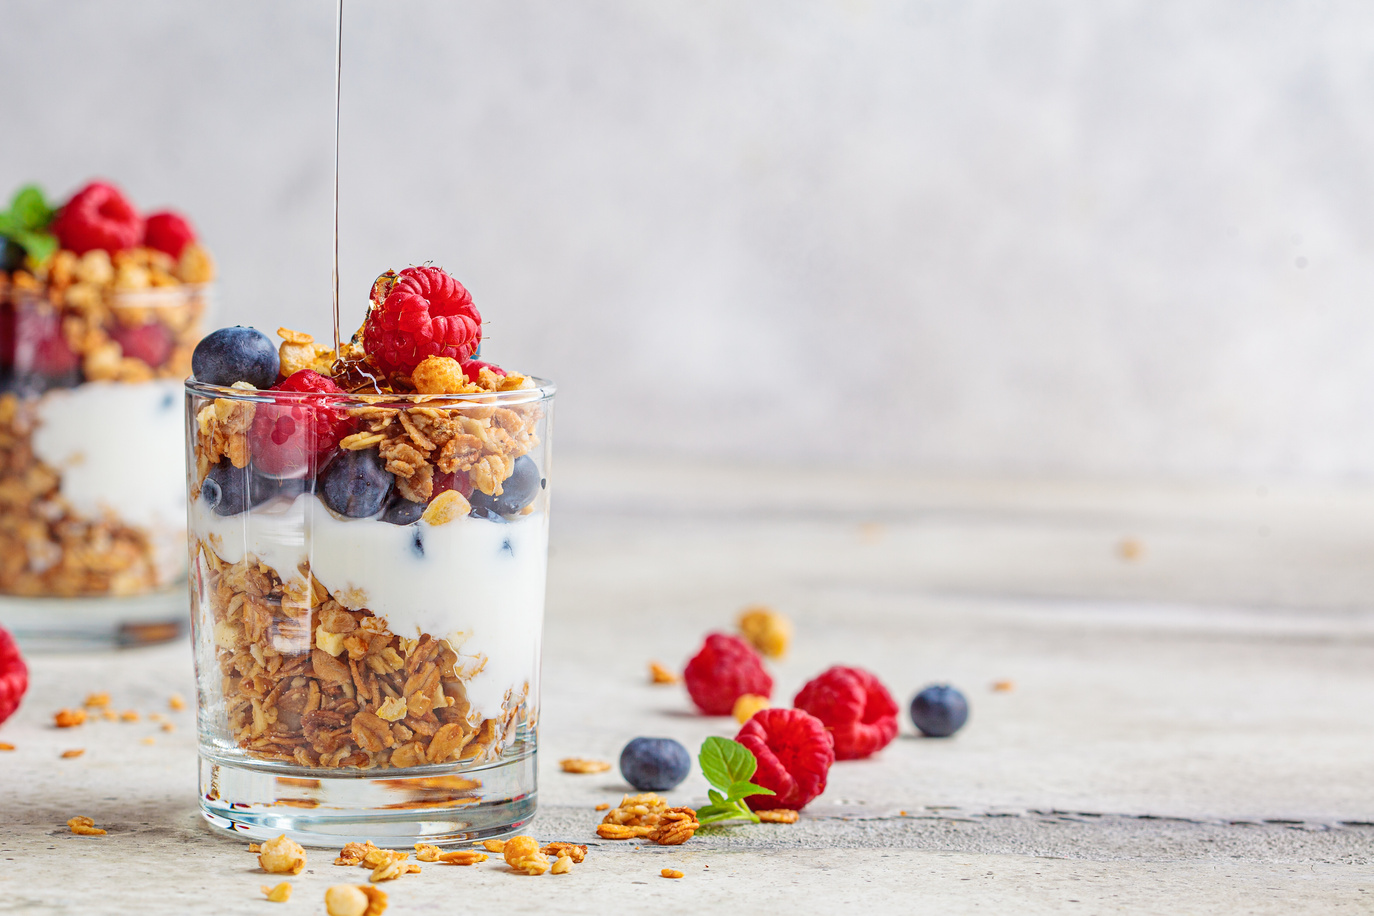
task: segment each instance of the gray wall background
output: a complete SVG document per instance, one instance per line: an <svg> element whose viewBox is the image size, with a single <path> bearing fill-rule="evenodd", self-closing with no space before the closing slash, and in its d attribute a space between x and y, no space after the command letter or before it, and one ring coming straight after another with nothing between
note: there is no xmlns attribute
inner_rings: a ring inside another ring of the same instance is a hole
<svg viewBox="0 0 1374 916"><path fill-rule="evenodd" d="M1374 6L1323 2L882 2L878 0L486 0L347 0L342 151L342 290L346 324L357 326L371 277L387 267L434 260L466 282L488 321L487 356L560 383L559 449L982 472L1211 477L1369 478L1374 467L1374 261ZM146 209L172 203L191 215L222 266L220 322L329 332L334 4L326 0L55 2L0 0L0 185L34 179L63 196L92 174L113 177Z"/></svg>

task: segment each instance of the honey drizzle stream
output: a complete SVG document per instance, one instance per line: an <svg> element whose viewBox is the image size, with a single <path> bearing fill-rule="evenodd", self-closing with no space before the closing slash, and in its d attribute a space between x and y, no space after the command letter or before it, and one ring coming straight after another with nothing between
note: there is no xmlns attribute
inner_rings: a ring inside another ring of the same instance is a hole
<svg viewBox="0 0 1374 916"><path fill-rule="evenodd" d="M336 20L336 79L334 153L334 187L333 192L334 222L332 279L333 329L335 361L341 357L341 325L339 295L339 189L341 81L342 37L343 0L338 0Z"/></svg>

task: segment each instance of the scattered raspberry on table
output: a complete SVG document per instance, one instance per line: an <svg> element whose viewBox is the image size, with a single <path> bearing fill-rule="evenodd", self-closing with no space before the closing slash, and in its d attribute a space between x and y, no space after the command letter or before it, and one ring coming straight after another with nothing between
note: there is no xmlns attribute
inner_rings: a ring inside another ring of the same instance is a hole
<svg viewBox="0 0 1374 916"><path fill-rule="evenodd" d="M836 760L844 760L868 757L891 742L898 732L897 706L890 693L872 673L858 668L835 666L808 682L795 697L794 706L810 713L823 722L833 735Z"/></svg>
<svg viewBox="0 0 1374 916"><path fill-rule="evenodd" d="M0 628L0 723L2 723L16 711L28 687L28 674L27 667L14 640L6 630Z"/></svg>
<svg viewBox="0 0 1374 916"><path fill-rule="evenodd" d="M757 761L757 768L751 780L756 784L774 790L776 796L756 795L744 799L752 810L785 809L799 810L825 790L829 770L835 759L832 737L821 721L803 710L774 708L759 711L742 727L735 739L753 753Z"/></svg>
<svg viewBox="0 0 1374 916"><path fill-rule="evenodd" d="M766 698L771 696L774 681L764 669L759 654L742 638L718 633L709 634L702 648L688 663L682 676L692 700L705 715L730 715L737 699L744 694L755 694Z"/></svg>

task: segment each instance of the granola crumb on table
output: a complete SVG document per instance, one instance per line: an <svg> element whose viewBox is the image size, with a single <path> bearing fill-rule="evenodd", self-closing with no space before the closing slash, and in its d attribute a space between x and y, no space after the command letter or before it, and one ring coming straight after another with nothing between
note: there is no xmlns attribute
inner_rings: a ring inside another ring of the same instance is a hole
<svg viewBox="0 0 1374 916"><path fill-rule="evenodd" d="M57 728L68 728L78 726L84 723L87 719L87 715L84 709L77 709L65 708L58 711L54 716L54 721Z"/></svg>
<svg viewBox="0 0 1374 916"><path fill-rule="evenodd" d="M85 752L85 748L76 748L65 750L59 755L62 759L73 759L82 756Z"/></svg>
<svg viewBox="0 0 1374 916"><path fill-rule="evenodd" d="M268 901L283 903L289 901L292 890L292 885L288 882L281 882L274 886L261 886L260 889Z"/></svg>
<svg viewBox="0 0 1374 916"><path fill-rule="evenodd" d="M67 825L71 833L76 835L91 836L102 836L107 834L106 830L96 827L93 819L85 816L75 816L67 821Z"/></svg>
<svg viewBox="0 0 1374 916"><path fill-rule="evenodd" d="M679 879L684 877L684 873L680 870L669 868L663 868L660 873L662 877L672 879Z"/></svg>
<svg viewBox="0 0 1374 916"><path fill-rule="evenodd" d="M686 807L669 807L664 799L653 792L637 795L625 795L619 806L609 811L596 831L599 837L610 840L646 838L660 845L680 845L693 837L700 824L693 809Z"/></svg>
<svg viewBox="0 0 1374 916"><path fill-rule="evenodd" d="M605 761L587 758L566 758L559 761L562 772L577 774L593 774L606 772L611 769L611 764Z"/></svg>
<svg viewBox="0 0 1374 916"><path fill-rule="evenodd" d="M380 916L387 907L387 895L379 889L365 885L337 885L327 889L324 896L327 916Z"/></svg>
<svg viewBox="0 0 1374 916"><path fill-rule="evenodd" d="M283 834L261 844L258 860L260 865L265 872L280 874L299 874L306 865L306 852L300 845Z"/></svg>
<svg viewBox="0 0 1374 916"><path fill-rule="evenodd" d="M656 661L649 662L650 678L650 683L658 685L670 685L680 683L680 677L672 671Z"/></svg>
<svg viewBox="0 0 1374 916"><path fill-rule="evenodd" d="M792 824L797 822L799 818L799 814L796 810L782 808L784 809L773 809L759 810L755 812L761 822L769 823L788 824Z"/></svg>

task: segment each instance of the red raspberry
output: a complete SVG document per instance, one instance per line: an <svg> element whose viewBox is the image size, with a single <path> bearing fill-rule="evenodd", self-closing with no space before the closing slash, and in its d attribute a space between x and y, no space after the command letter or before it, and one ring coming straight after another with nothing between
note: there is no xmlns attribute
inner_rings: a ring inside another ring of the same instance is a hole
<svg viewBox="0 0 1374 916"><path fill-rule="evenodd" d="M753 753L758 763L752 782L775 791L775 796L755 795L744 799L751 809L789 808L798 811L825 790L829 770L835 759L831 735L821 721L803 710L771 708L758 711L741 729L735 739Z"/></svg>
<svg viewBox="0 0 1374 916"><path fill-rule="evenodd" d="M808 682L795 697L794 706L811 714L823 722L833 735L836 758L841 760L867 758L891 742L898 732L898 708L889 692L872 673L861 669L835 666Z"/></svg>
<svg viewBox="0 0 1374 916"><path fill-rule="evenodd" d="M195 242L197 237L189 222L179 214L171 211L161 211L150 215L146 218L142 243L147 247L161 251L178 260L187 244Z"/></svg>
<svg viewBox="0 0 1374 916"><path fill-rule="evenodd" d="M743 694L754 694L771 697L773 682L771 677L763 668L760 656L748 643L738 637L719 633L709 634L703 647L688 663L684 672L684 682L693 701L705 715L730 715L735 701Z"/></svg>
<svg viewBox="0 0 1374 916"><path fill-rule="evenodd" d="M462 362L462 368L465 375L470 382L477 382L481 368L487 368L499 376L506 376L507 372L503 369L491 363L470 359Z"/></svg>
<svg viewBox="0 0 1374 916"><path fill-rule="evenodd" d="M158 368L165 364L171 353L173 346L173 339L170 329L157 321L138 326L116 326L109 331L112 339L120 345L124 356L139 359L153 368Z"/></svg>
<svg viewBox="0 0 1374 916"><path fill-rule="evenodd" d="M18 375L37 374L57 379L77 370L80 360L70 347L62 331L60 315L56 312L44 312L6 305L0 311L0 363L13 369Z"/></svg>
<svg viewBox="0 0 1374 916"><path fill-rule="evenodd" d="M62 247L81 255L91 250L102 249L111 253L137 246L144 237L144 224L132 204L112 185L101 182L92 182L71 198L58 214L51 226Z"/></svg>
<svg viewBox="0 0 1374 916"><path fill-rule="evenodd" d="M14 713L27 689L28 683L28 670L16 644L7 631L0 629L0 724Z"/></svg>
<svg viewBox="0 0 1374 916"><path fill-rule="evenodd" d="M432 497L449 490L455 490L466 498L471 497L473 490L473 486L467 473L462 471L440 472L434 474Z"/></svg>
<svg viewBox="0 0 1374 916"><path fill-rule="evenodd" d="M257 404L250 436L252 459L258 469L270 475L290 477L314 473L322 463L321 459L336 448L351 426L351 421L342 407L328 406L333 399L323 398L281 398L277 404ZM299 370L267 391L343 394L334 381L311 370Z"/></svg>
<svg viewBox="0 0 1374 916"><path fill-rule="evenodd" d="M437 267L415 267L400 271L380 305L374 305L364 324L364 344L370 359L385 372L410 374L419 363L429 356L444 356L463 361L474 353L481 341L481 318L468 291L454 278ZM374 285L374 293L381 293Z"/></svg>

